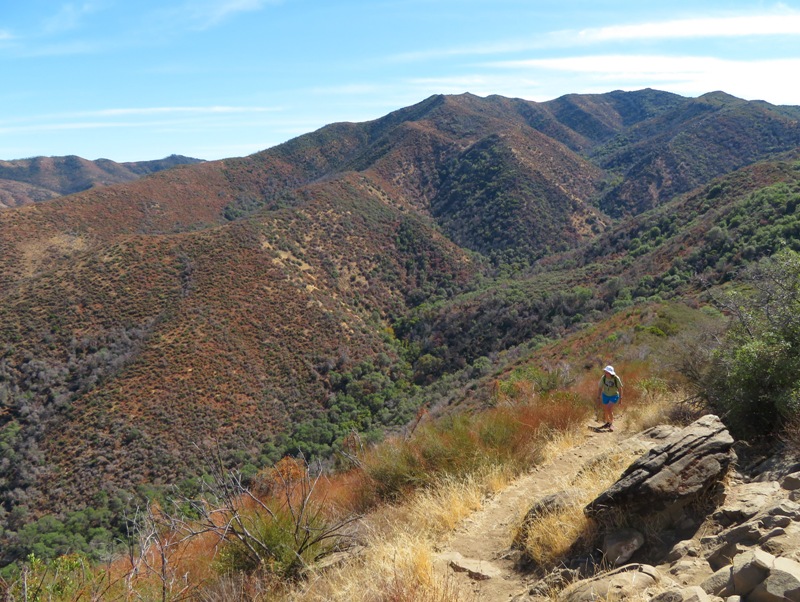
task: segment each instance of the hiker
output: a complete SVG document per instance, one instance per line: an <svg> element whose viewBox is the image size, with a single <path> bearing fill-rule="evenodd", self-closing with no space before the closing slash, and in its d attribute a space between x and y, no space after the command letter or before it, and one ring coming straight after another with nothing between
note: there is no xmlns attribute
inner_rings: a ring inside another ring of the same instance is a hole
<svg viewBox="0 0 800 602"><path fill-rule="evenodd" d="M613 413L614 407L621 403L622 389L623 386L620 378L615 372L613 366L609 365L604 368L604 372L599 385L599 393L604 415L605 424L601 428L613 431Z"/></svg>

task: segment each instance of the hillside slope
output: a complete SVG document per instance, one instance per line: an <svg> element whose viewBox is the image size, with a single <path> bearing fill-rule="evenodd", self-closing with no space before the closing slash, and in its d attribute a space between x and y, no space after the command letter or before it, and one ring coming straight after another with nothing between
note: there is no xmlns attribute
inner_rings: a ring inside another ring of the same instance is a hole
<svg viewBox="0 0 800 602"><path fill-rule="evenodd" d="M382 364L372 368L375 379L399 368L399 359L383 331L384 320L403 311L408 297L464 283L473 268L463 253L415 217L403 215L379 201L356 180L345 178L335 187L309 188L302 207L265 213L244 221L172 236L129 234L101 244L59 239L61 258L39 264L3 291L1 339L4 343L0 363L0 423L15 461L0 467L6 485L2 495L6 507L29 507L30 515L18 510L15 516L29 519L38 515L37 508L72 507L102 490L113 499L144 484L178 481L194 475L203 454L215 445L227 460L263 465L279 434L286 434L323 413L332 393L329 371L349 371L356 363L383 353ZM396 420L407 421L413 409L400 406L377 417L377 408L353 407L354 425L365 430Z"/></svg>
<svg viewBox="0 0 800 602"><path fill-rule="evenodd" d="M762 102L748 102L718 91L688 101L654 118L634 125L617 138L593 152L593 157L601 167L623 176L621 182L603 195L599 208L611 215L637 214L662 204L675 196L689 191L718 176L800 146L800 107L778 107Z"/></svg>

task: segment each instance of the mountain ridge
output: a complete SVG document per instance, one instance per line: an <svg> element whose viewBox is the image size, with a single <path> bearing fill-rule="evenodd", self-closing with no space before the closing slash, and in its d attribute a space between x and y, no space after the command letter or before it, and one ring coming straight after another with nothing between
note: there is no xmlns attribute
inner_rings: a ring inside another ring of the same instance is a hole
<svg viewBox="0 0 800 602"><path fill-rule="evenodd" d="M202 160L176 155L172 155L159 160L119 163L106 159L91 161L72 155L60 157L38 157L7 161L0 160L0 209L25 205L79 192L93 187L131 181L139 177L181 165L196 164Z"/></svg>

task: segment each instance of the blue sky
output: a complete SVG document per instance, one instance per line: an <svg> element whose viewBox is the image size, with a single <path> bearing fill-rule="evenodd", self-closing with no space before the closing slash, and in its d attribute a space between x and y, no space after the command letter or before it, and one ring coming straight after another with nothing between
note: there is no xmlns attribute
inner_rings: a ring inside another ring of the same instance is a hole
<svg viewBox="0 0 800 602"><path fill-rule="evenodd" d="M800 106L800 2L689 1L539 0L163 0L2 0L0 11L0 160L67 154L124 161L156 159L174 153L205 159L245 156L335 121L368 121L437 93L499 94L543 102L567 93L596 93L652 87L692 97L719 89L743 98Z"/></svg>

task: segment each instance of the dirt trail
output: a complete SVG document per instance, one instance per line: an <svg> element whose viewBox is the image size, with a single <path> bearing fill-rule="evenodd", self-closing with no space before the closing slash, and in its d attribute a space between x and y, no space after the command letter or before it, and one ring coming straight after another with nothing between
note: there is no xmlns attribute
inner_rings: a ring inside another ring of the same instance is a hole
<svg viewBox="0 0 800 602"><path fill-rule="evenodd" d="M534 469L514 482L485 503L484 507L465 520L453 534L437 557L438 569L451 573L458 583L473 590L480 601L503 602L527 590L526 576L515 570L515 561L510 551L515 528L535 500L564 488L569 480L586 461L619 444L626 435L617 431L610 433L595 433L588 430L586 439L581 445L566 451L553 460Z"/></svg>

